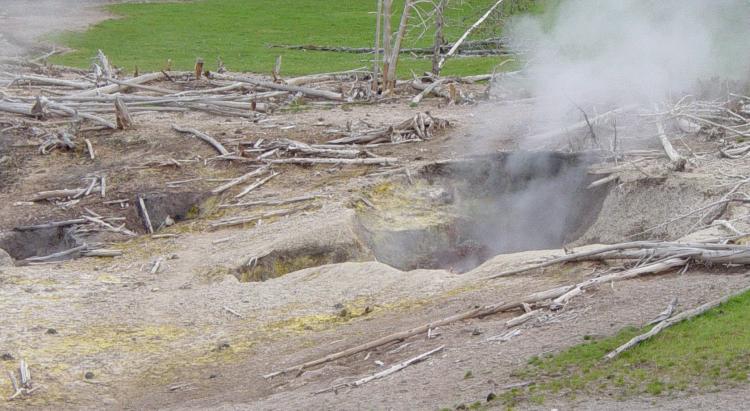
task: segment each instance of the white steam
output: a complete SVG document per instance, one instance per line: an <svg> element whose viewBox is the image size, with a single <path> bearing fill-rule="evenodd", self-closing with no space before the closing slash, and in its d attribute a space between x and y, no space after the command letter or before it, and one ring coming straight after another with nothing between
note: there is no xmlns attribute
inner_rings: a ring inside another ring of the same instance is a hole
<svg viewBox="0 0 750 411"><path fill-rule="evenodd" d="M580 120L582 115L576 106L599 111L635 103L647 106L692 92L698 81L719 77L725 80L747 81L750 76L750 0L562 0L559 5L545 15L517 18L506 30L507 39L511 47L524 51L524 59L527 63L523 80L501 81L497 89L503 91L522 88L526 96L535 97L534 117L565 124Z"/></svg>

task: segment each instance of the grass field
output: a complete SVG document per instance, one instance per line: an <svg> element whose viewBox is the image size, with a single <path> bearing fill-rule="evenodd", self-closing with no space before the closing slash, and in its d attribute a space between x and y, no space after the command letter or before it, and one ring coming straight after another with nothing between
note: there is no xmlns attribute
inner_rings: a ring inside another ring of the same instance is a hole
<svg viewBox="0 0 750 411"><path fill-rule="evenodd" d="M507 394L506 399L510 406L521 399L543 402L545 395L553 394L573 397L586 394L604 394L619 398L644 394L656 396L676 392L703 392L712 391L730 385L747 382L750 371L750 327L750 293L746 293L700 316L667 329L655 337L624 353L613 361L607 362L601 361L604 355L633 337L647 330L625 329L615 337L587 342L554 356L532 358L524 371L518 373L517 378L537 381L536 385L526 391L516 390Z"/></svg>
<svg viewBox="0 0 750 411"><path fill-rule="evenodd" d="M162 69L167 59L172 59L174 69L191 69L197 57L204 58L209 68L214 68L218 57L222 58L229 69L235 71L270 72L277 55L283 55L282 75L296 75L352 69L370 65L371 56L347 53L290 50L268 47L268 45L294 45L305 44L359 47L373 47L375 25L375 0L203 0L183 3L137 3L113 5L108 8L118 18L102 22L83 33L64 33L56 39L75 51L55 58L57 63L83 67L89 66L98 49L104 50L114 64L132 70L136 65L142 70ZM447 41L455 40L495 0L470 0L446 11L448 25L445 35ZM503 59L499 57L455 58L446 65L445 74L476 74L490 72ZM429 59L403 55L398 74L409 77L412 70L419 73L432 67ZM404 47L432 45L433 32L428 30L421 36L413 29ZM516 0L507 12L539 8L533 0ZM497 24L479 31L474 38L485 38L499 33ZM404 1L396 0L394 10L400 10ZM399 11L392 24L397 27Z"/></svg>

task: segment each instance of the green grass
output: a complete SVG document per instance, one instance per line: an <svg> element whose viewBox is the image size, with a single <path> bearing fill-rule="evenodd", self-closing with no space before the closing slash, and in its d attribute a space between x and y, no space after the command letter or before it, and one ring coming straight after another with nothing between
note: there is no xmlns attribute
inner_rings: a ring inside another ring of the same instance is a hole
<svg viewBox="0 0 750 411"><path fill-rule="evenodd" d="M278 45L308 44L359 47L373 47L375 23L375 0L205 0L186 3L115 4L108 9L119 18L103 21L83 33L63 33L54 39L75 50L53 59L57 63L82 67L90 66L97 49L103 49L113 64L131 71L136 65L143 71L163 69L167 59L172 59L174 70L191 70L197 57L204 58L209 69L215 69L217 60L220 56L231 71L270 72L277 55L283 55L282 74L287 76L352 69L369 65L371 56L345 53L291 50L266 47L271 44ZM448 9L446 13L447 26L445 36L447 41L455 40L495 0L469 0ZM504 59L495 57L454 58L446 64L444 74L457 75L488 73ZM403 55L398 69L401 76L427 71L431 66L430 60ZM412 30L404 47L430 46L433 36L431 29L419 38L417 30ZM533 0L508 1L507 13L514 13L531 8L537 13L541 7ZM484 38L499 34L496 25L478 31L474 38ZM403 0L395 0L393 25L397 26Z"/></svg>
<svg viewBox="0 0 750 411"><path fill-rule="evenodd" d="M678 392L707 392L746 382L750 371L750 315L750 293L746 293L698 317L667 329L655 337L624 353L610 363L602 360L604 355L636 335L643 333L646 329L627 328L613 337L600 340L590 340L556 355L542 358L532 356L527 367L518 373L518 378L539 381L536 385L526 390L506 394L505 401L509 405L547 393L572 397L583 395L612 395L615 399L636 395L658 396Z"/></svg>

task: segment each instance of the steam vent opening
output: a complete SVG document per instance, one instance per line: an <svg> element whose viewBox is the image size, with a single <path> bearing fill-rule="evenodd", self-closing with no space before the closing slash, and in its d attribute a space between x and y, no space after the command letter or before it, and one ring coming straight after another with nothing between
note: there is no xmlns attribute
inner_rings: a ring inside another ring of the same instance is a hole
<svg viewBox="0 0 750 411"><path fill-rule="evenodd" d="M424 167L411 183L384 183L374 187L368 194L369 205L358 205L358 223L360 235L377 260L403 270L422 268L445 269L455 272L467 272L495 255L537 249L559 248L579 238L596 219L609 189L608 185L586 189L596 178L587 174L587 168L594 160L583 155L554 152L513 152L433 164Z"/></svg>

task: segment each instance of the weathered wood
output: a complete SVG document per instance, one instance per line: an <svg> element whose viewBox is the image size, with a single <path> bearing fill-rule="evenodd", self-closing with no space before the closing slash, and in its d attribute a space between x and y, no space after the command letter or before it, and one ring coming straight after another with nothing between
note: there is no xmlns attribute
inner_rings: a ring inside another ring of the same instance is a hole
<svg viewBox="0 0 750 411"><path fill-rule="evenodd" d="M235 186L243 183L247 181L253 177L257 176L271 169L267 166L262 167L247 173L228 182L222 185L211 190L211 193L215 195L220 194L225 191Z"/></svg>
<svg viewBox="0 0 750 411"><path fill-rule="evenodd" d="M117 128L122 130L131 128L133 124L133 120L131 116L127 107L121 98L117 96L114 103L116 119Z"/></svg>
<svg viewBox="0 0 750 411"><path fill-rule="evenodd" d="M199 58L197 58L195 63L194 70L195 79L197 80L201 79L203 71L204 61L203 59Z"/></svg>
<svg viewBox="0 0 750 411"><path fill-rule="evenodd" d="M257 206L277 206L284 205L312 200L320 197L316 195L308 195L304 196L290 198L281 200L260 200L247 202L243 202L232 204L223 204L218 207L220 208L250 207Z"/></svg>
<svg viewBox="0 0 750 411"><path fill-rule="evenodd" d="M444 344L434 349L402 362L394 365L385 370L381 371L369 376L349 383L345 383L334 386L315 392L317 394L333 391L346 387L357 387L365 384L371 381L386 377L407 367L422 361L428 357L444 349Z"/></svg>
<svg viewBox="0 0 750 411"><path fill-rule="evenodd" d="M209 227L212 229L241 225L258 221L263 219L276 217L280 217L307 210L312 209L315 205L308 205L306 206L289 209L277 210L263 214L245 217L237 217L212 223Z"/></svg>
<svg viewBox="0 0 750 411"><path fill-rule="evenodd" d="M486 13L479 18L475 23L466 30L462 36L458 39L447 53L442 57L438 63L438 70L442 70L443 67L448 58L452 57L456 52L460 46L473 31L477 28L502 4L504 0L498 0L488 9Z"/></svg>
<svg viewBox="0 0 750 411"><path fill-rule="evenodd" d="M423 98L433 92L437 95L441 96L442 93L438 92L435 92L436 87L437 88L442 84L446 82L447 79L439 79L430 84L422 89L422 91L411 99L411 104L415 105L420 103ZM422 83L417 80L412 83L414 87L419 89Z"/></svg>
<svg viewBox="0 0 750 411"><path fill-rule="evenodd" d="M60 190L42 191L33 196L29 201L38 201L47 200L55 198L72 198L78 196L82 194L87 190L84 189L62 189Z"/></svg>
<svg viewBox="0 0 750 411"><path fill-rule="evenodd" d="M507 303L500 303L488 305L470 310L407 330L394 333L317 359L286 368L263 376L266 379L291 372L296 372L316 366L328 362L343 358L399 340L403 340L412 336L426 332L431 329L471 318L483 317L501 312L519 308L525 303L529 304L559 296L566 292L569 288L563 287L555 289L533 294L518 301Z"/></svg>
<svg viewBox="0 0 750 411"><path fill-rule="evenodd" d="M240 192L240 193L235 196L235 198L240 198L257 188L263 185L270 180L275 177L279 175L281 173L272 173L272 174L251 184Z"/></svg>
<svg viewBox="0 0 750 411"><path fill-rule="evenodd" d="M711 301L693 309L685 311L673 317L663 320L646 333L637 336L605 355L604 359L611 360L615 358L623 352L656 335L665 329L686 320L693 318L706 312L707 311L727 302L732 298L736 297L745 293L750 292L750 286L715 300Z"/></svg>
<svg viewBox="0 0 750 411"><path fill-rule="evenodd" d="M82 218L78 219L74 219L62 221L52 222L41 224L36 225L15 227L13 231L32 231L44 229L62 227L79 224L85 224L86 220Z"/></svg>
<svg viewBox="0 0 750 411"><path fill-rule="evenodd" d="M222 144L210 136L193 128L179 126L173 123L172 127L175 131L192 134L202 140L208 143L218 151L222 155L229 155L230 153Z"/></svg>
<svg viewBox="0 0 750 411"><path fill-rule="evenodd" d="M138 196L138 203L140 207L141 213L142 218L145 226L149 233L152 234L154 233L154 229L149 216L147 208L143 199L141 196Z"/></svg>
<svg viewBox="0 0 750 411"><path fill-rule="evenodd" d="M212 73L212 78L237 82L241 82L255 85L256 86L268 89L286 91L294 93L301 93L304 95L337 101L344 101L345 99L341 94L323 90L319 90L306 87L280 84L251 78L224 74Z"/></svg>
<svg viewBox="0 0 750 411"><path fill-rule="evenodd" d="M53 260L71 255L85 250L88 246L85 244L80 246L79 246L63 251L44 256L40 256L27 258L22 261L29 263L34 262L40 262Z"/></svg>
<svg viewBox="0 0 750 411"><path fill-rule="evenodd" d="M21 81L40 84L45 84L68 87L78 89L89 89L94 85L90 82L85 82L73 81L34 75L15 75L14 80L6 87L10 87L14 84Z"/></svg>
<svg viewBox="0 0 750 411"><path fill-rule="evenodd" d="M665 133L664 127L661 120L657 120L656 125L660 142L661 142L663 148L673 165L674 171L684 171L686 166L687 160L678 153L673 147Z"/></svg>
<svg viewBox="0 0 750 411"><path fill-rule="evenodd" d="M161 80L165 78L165 74L161 72L156 72L142 75L128 80L123 83L117 84L112 84L75 94L73 96L83 97L84 96L94 96L102 94L108 94L125 91L133 84L141 84L153 81Z"/></svg>
<svg viewBox="0 0 750 411"><path fill-rule="evenodd" d="M376 157L374 158L348 159L336 158L290 158L269 160L270 163L275 164L334 164L357 165L387 165L399 162L398 158L390 157Z"/></svg>

